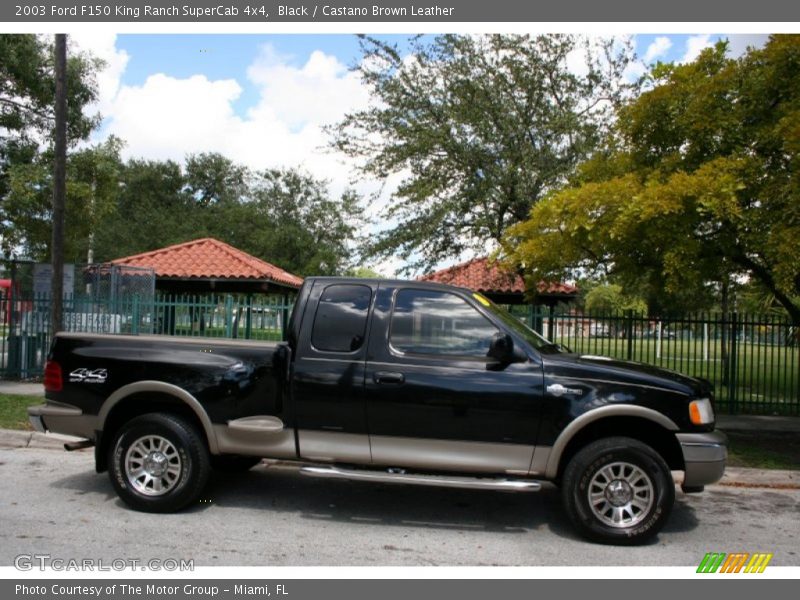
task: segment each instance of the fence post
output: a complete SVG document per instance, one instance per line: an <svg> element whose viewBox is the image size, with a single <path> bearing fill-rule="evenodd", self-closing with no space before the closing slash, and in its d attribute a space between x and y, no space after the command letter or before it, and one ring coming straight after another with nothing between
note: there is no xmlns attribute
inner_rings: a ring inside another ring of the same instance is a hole
<svg viewBox="0 0 800 600"><path fill-rule="evenodd" d="M738 369L737 361L738 355L738 331L739 327L738 312L731 313L730 329L728 387L730 414L738 414L738 397L737 399Z"/></svg>
<svg viewBox="0 0 800 600"><path fill-rule="evenodd" d="M625 311L626 315L626 328L625 333L627 340L627 360L633 360L633 320L634 318L632 309L628 309Z"/></svg>
<svg viewBox="0 0 800 600"><path fill-rule="evenodd" d="M248 294L246 301L246 320L245 339L251 339L252 333L252 294Z"/></svg>
<svg viewBox="0 0 800 600"><path fill-rule="evenodd" d="M281 339L284 341L288 339L287 328L288 330L289 312L289 297L287 293L283 293L282 300L283 305L281 309Z"/></svg>
<svg viewBox="0 0 800 600"><path fill-rule="evenodd" d="M226 330L226 338L232 338L233 316L233 299L231 294L226 294L225 303Z"/></svg>
<svg viewBox="0 0 800 600"><path fill-rule="evenodd" d="M138 335L139 331L139 298L138 294L133 295L132 325L131 332L134 334Z"/></svg>

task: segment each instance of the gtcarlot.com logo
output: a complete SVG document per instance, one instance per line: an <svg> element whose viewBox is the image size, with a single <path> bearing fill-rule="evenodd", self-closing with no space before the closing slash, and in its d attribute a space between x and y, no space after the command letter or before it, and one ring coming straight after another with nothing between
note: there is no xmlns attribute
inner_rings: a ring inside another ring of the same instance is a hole
<svg viewBox="0 0 800 600"><path fill-rule="evenodd" d="M707 553L700 563L697 569L696 573L763 573L773 556L773 553L733 553L729 554L723 553Z"/></svg>

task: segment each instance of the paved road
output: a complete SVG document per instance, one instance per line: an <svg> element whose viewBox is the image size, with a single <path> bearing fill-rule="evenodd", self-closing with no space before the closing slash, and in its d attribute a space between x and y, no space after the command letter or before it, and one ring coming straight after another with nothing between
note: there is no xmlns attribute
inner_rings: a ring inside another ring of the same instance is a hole
<svg viewBox="0 0 800 600"><path fill-rule="evenodd" d="M773 565L800 565L799 544L800 490L746 489L714 486L705 495L686 497L679 493L675 510L664 532L649 546L632 549L591 545L575 537L561 510L556 489L548 487L539 494L509 494L310 479L284 468L260 466L244 476L216 476L209 489L206 502L177 515L152 515L129 511L116 497L106 476L94 474L91 450L71 453L32 448L0 449L0 565L10 565L17 554L45 553L57 558L194 559L196 565L694 565L708 551L773 551Z"/></svg>

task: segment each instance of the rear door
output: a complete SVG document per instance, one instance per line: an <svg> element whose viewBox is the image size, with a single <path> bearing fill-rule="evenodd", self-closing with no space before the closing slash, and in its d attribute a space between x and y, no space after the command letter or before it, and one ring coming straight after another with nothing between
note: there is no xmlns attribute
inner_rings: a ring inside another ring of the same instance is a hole
<svg viewBox="0 0 800 600"><path fill-rule="evenodd" d="M297 352L292 375L292 396L296 409L296 421L300 456L309 460L370 463L370 453L364 402L365 359L368 316L373 296L372 287L358 283L345 283L322 279L315 282L309 296L297 345Z"/></svg>
<svg viewBox="0 0 800 600"><path fill-rule="evenodd" d="M539 422L543 379L541 364L533 361L500 367L486 356L492 336L500 329L467 293L404 284L380 285L374 309L365 384L367 414L373 463L427 469L470 471L490 473L527 474L530 468Z"/></svg>

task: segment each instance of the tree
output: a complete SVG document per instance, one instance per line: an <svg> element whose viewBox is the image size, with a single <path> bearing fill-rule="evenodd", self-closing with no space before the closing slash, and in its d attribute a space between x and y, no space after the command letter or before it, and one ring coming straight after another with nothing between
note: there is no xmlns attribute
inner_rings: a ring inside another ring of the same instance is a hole
<svg viewBox="0 0 800 600"><path fill-rule="evenodd" d="M107 219L114 210L120 185L121 164L119 155L122 145L120 141L112 136L106 142L68 154L67 162L64 258L66 262L84 262L91 247L94 232L107 225ZM52 156L49 150L35 156L32 161L13 165L8 172L8 191L3 203L3 217L14 225L6 230L3 242L13 248L19 248L26 256L43 261L50 261L52 209Z"/></svg>
<svg viewBox="0 0 800 600"><path fill-rule="evenodd" d="M179 164L173 161L155 161L135 159L121 165L113 206L95 232L95 256L98 263L159 248L168 245L178 243L202 236L203 230L193 206L192 198L185 190L185 180Z"/></svg>
<svg viewBox="0 0 800 600"><path fill-rule="evenodd" d="M647 305L643 300L625 293L621 285L613 284L601 284L592 288L585 296L584 305L587 311L592 312L601 312L618 313L627 310L631 310L640 313L647 311Z"/></svg>
<svg viewBox="0 0 800 600"><path fill-rule="evenodd" d="M216 153L188 156L185 171L175 161L155 161L133 160L122 166L113 208L108 211L96 234L96 254L98 261L105 261L203 237L214 237L287 270L302 275L341 275L349 265L352 251L351 247L361 211L357 195L347 191L339 198L332 197L325 182L293 169L253 172Z"/></svg>
<svg viewBox="0 0 800 600"><path fill-rule="evenodd" d="M732 279L750 278L759 282L789 314L795 324L800 323L800 162L800 35L773 36L763 49L750 51L738 60L727 58L724 42L703 52L694 63L683 65L656 65L651 73L653 87L619 111L614 134L606 150L585 163L569 187L552 193L532 210L529 220L511 229L505 243L509 261L536 278L558 278L574 272L608 274L635 285L644 281L669 295L713 286L724 289Z"/></svg>
<svg viewBox="0 0 800 600"><path fill-rule="evenodd" d="M393 177L402 177L385 216L393 225L365 246L368 255L383 258L397 253L408 262L407 270L430 267L465 250L485 251L486 245L499 242L508 226L527 218L531 207L544 195L563 183L572 170L595 146L610 110L632 87L623 83L622 73L632 57L631 49L612 40L590 44L571 36L557 35L529 36L509 35L470 36L442 35L429 42L417 37L409 41L411 53L404 57L397 47L372 38L362 38L362 59L357 69L373 96L369 107L349 114L330 130L332 147L360 160L359 175L386 182ZM568 59L583 50L586 55L586 74L571 71Z"/></svg>
<svg viewBox="0 0 800 600"><path fill-rule="evenodd" d="M53 165L52 230L50 252L52 268L51 287L51 306L50 333L54 334L62 331L62 317L64 258L64 226L65 216L67 141L67 92L66 81L67 45L66 34L56 34L54 53L55 59L54 136Z"/></svg>
<svg viewBox="0 0 800 600"><path fill-rule="evenodd" d="M242 208L249 217L249 239L242 242L242 248L299 275L342 275L350 265L352 252L351 244L360 222L361 209L358 196L350 191L345 191L339 198L331 197L325 182L293 169L274 169L257 173L251 187L252 203L243 203Z"/></svg>
<svg viewBox="0 0 800 600"><path fill-rule="evenodd" d="M46 141L53 140L55 87L54 64L54 49L51 42L34 35L15 35L0 35L0 241L4 254L11 255L18 251L20 240L24 240L25 232L18 231L17 222L11 217L7 208L11 184L12 172L16 167L17 181L25 168L29 166L31 174L37 174L45 159L52 160L52 153ZM83 110L96 98L95 73L102 63L84 54L71 52L66 64L67 114L67 139L72 145L86 138L99 121L99 115L87 116ZM52 171L52 163L48 163L46 171Z"/></svg>

